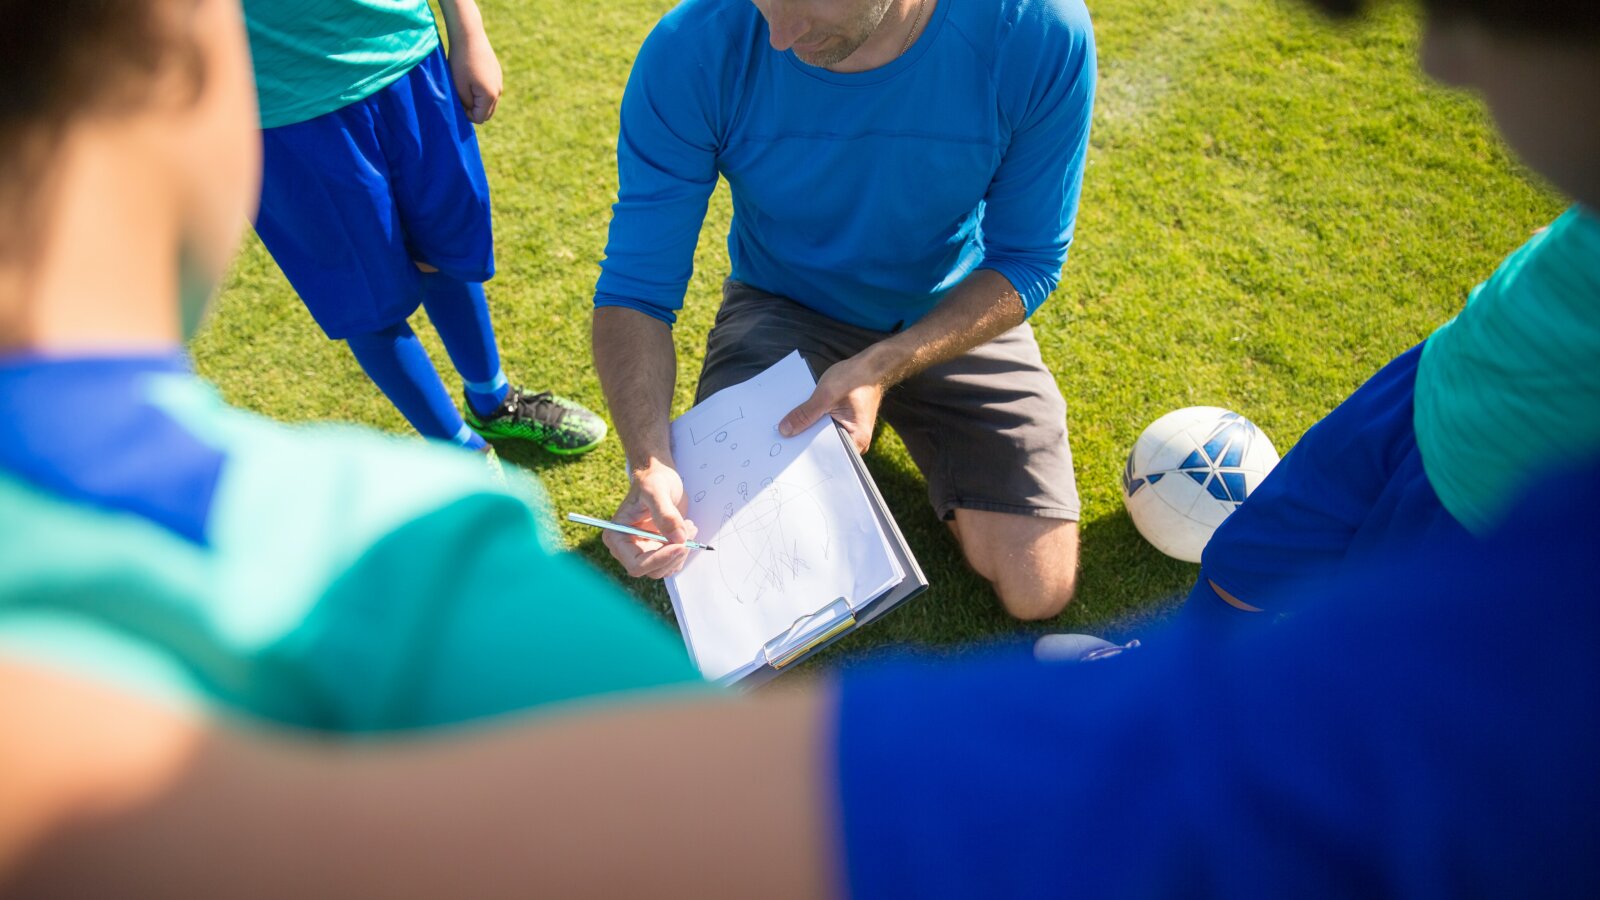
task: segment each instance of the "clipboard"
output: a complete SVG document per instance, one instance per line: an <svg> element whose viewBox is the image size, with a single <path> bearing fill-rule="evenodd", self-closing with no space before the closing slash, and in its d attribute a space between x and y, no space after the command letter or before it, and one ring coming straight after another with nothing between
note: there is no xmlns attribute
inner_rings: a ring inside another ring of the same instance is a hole
<svg viewBox="0 0 1600 900"><path fill-rule="evenodd" d="M815 389L815 377L796 351L755 376L706 398L671 424L672 440L693 519L718 524L702 531L700 540L721 545L720 550L697 550L684 570L666 580L678 625L696 667L713 683L751 688L794 668L840 638L877 619L927 588L928 582L846 431L830 418L792 436L779 435L773 411L796 407Z"/></svg>
<svg viewBox="0 0 1600 900"><path fill-rule="evenodd" d="M718 683L747 690L761 686L820 652L840 639L874 621L926 590L929 583L846 430L834 423L834 430L848 451L891 550L905 573L905 579L851 613L843 598L837 598L813 614L798 621L788 631L776 636L762 648L767 663L741 677Z"/></svg>

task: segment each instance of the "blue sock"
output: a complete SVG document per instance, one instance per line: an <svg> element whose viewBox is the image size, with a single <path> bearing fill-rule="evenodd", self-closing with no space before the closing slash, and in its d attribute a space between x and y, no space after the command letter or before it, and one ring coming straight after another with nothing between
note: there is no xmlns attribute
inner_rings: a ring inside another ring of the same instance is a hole
<svg viewBox="0 0 1600 900"><path fill-rule="evenodd" d="M466 425L416 334L406 322L382 330L349 338L347 343L365 372L417 431L426 437L445 441L476 450L486 447L484 440Z"/></svg>
<svg viewBox="0 0 1600 900"><path fill-rule="evenodd" d="M423 303L455 367L464 380L467 399L476 414L490 414L503 403L510 389L502 368L482 284L461 281L439 272L422 274Z"/></svg>

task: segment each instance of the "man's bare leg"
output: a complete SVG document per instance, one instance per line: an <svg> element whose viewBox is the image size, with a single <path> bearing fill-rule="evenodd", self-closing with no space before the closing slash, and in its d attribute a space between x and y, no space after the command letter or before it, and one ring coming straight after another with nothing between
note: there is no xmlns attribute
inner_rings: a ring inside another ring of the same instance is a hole
<svg viewBox="0 0 1600 900"><path fill-rule="evenodd" d="M1068 520L958 508L950 525L971 567L992 584L1005 610L1021 620L1039 620L1057 616L1071 600L1075 591L1078 559L1078 523Z"/></svg>

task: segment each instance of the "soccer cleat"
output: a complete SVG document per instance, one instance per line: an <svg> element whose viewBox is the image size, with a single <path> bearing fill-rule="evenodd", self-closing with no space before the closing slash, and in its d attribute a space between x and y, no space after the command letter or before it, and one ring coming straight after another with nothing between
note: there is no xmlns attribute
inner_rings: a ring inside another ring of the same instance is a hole
<svg viewBox="0 0 1600 900"><path fill-rule="evenodd" d="M603 419L583 406L547 391L535 393L512 387L500 407L491 413L479 416L467 402L464 421L485 440L519 440L531 442L549 452L564 455L581 454L594 448L605 438L607 427Z"/></svg>

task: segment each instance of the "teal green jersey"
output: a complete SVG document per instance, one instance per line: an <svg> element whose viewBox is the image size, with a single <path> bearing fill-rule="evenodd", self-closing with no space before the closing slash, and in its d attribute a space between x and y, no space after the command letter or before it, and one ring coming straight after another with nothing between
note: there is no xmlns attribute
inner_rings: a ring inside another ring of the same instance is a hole
<svg viewBox="0 0 1600 900"><path fill-rule="evenodd" d="M676 635L580 559L560 550L543 504L500 487L475 454L340 426L288 427L228 408L202 382L179 368L125 360L0 364L0 654L61 669L173 704L318 730L374 732L442 725L621 691L701 683ZM105 412L102 431L65 433L80 402Z"/></svg>
<svg viewBox="0 0 1600 900"><path fill-rule="evenodd" d="M426 0L244 0L243 6L254 64L263 129L309 120L368 97L398 79L440 45L434 16Z"/></svg>
<svg viewBox="0 0 1600 900"><path fill-rule="evenodd" d="M1470 531L1486 531L1521 490L1541 473L1558 466L1573 465L1600 451L1600 216L1576 205L1504 261L1492 276L1474 290L1462 312L1428 338L1416 378L1414 424L1424 468L1444 507Z"/></svg>

